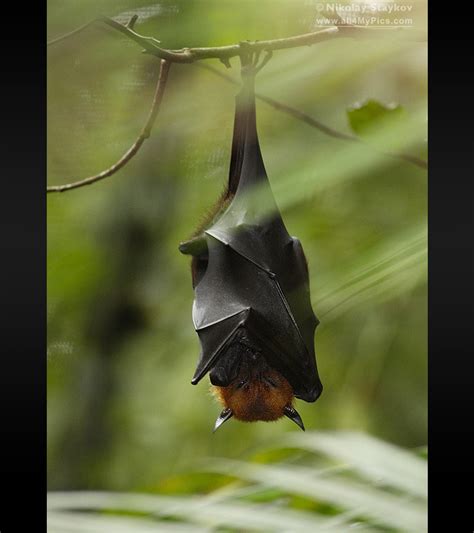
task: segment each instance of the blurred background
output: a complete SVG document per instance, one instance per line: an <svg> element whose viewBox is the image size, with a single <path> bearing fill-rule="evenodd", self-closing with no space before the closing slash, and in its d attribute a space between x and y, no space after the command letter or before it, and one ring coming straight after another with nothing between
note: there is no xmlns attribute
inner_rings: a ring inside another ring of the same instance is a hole
<svg viewBox="0 0 474 533"><path fill-rule="evenodd" d="M267 451L300 430L290 421L249 424L232 421L214 435L211 430L220 409L211 396L207 378L194 388L190 383L200 349L191 318L192 292L189 259L178 252L178 243L189 237L222 192L228 172L236 86L197 65L173 64L159 115L151 137L123 170L99 183L70 192L48 195L48 483L51 490L96 490L165 493L200 493L223 483L210 475L192 473L206 460L219 457L228 461L265 457L272 461L286 458ZM309 262L313 308L321 322L315 337L317 361L325 392L315 404L296 403L308 430L316 432L354 431L403 448L417 449L427 442L426 228L427 172L417 159L426 160L426 42L419 38L426 25L426 5L422 1L412 5L410 29L371 39L338 38L317 45L278 51L257 77L257 91L339 131L363 139L363 143L338 139L261 101L257 101L258 131L269 179L289 232L301 240ZM158 59L142 53L139 46L111 28L96 24L48 49L48 185L65 183L95 174L114 163L136 139L147 117L159 69ZM225 45L245 40L281 38L317 30L321 25L318 3L310 0L179 0L156 2L125 0L48 0L48 39L53 39L103 14L125 23L137 13L136 32L158 38L164 48ZM229 70L215 59L203 62L238 80L240 63L235 57ZM392 157L387 152L411 156Z"/></svg>

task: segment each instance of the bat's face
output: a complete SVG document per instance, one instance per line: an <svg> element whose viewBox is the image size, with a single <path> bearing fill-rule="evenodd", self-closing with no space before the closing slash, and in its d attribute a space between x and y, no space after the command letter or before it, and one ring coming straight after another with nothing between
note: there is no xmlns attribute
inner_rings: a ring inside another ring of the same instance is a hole
<svg viewBox="0 0 474 533"><path fill-rule="evenodd" d="M279 419L285 415L284 407L291 407L294 397L292 388L288 381L279 373L268 366L264 360L261 358L255 362L253 368L245 365L234 380L227 387L213 387L215 393L225 409L230 409L236 419L243 421L270 421Z"/></svg>
<svg viewBox="0 0 474 533"><path fill-rule="evenodd" d="M213 384L212 391L224 408L221 414L216 421L215 430L224 422L232 417L245 422L264 421L273 421L285 416L292 420L304 431L304 426L300 416L293 407L294 395L292 387L289 382L282 374L271 367L258 349L246 343L234 342L229 348L228 353L223 356L219 364L211 370L210 375Z"/></svg>

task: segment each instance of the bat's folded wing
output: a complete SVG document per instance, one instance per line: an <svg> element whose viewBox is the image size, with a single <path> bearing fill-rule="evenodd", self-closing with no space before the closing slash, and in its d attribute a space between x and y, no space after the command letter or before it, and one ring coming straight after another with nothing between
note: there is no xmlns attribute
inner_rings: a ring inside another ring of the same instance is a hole
<svg viewBox="0 0 474 533"><path fill-rule="evenodd" d="M194 384L198 383L206 373L214 368L223 354L225 354L229 349L240 329L245 323L248 313L248 308L236 313L236 314L225 317L211 324L204 326L197 330L201 345L201 352L199 360L192 382Z"/></svg>
<svg viewBox="0 0 474 533"><path fill-rule="evenodd" d="M193 381L198 382L218 361L235 339L238 332L245 331L246 335L265 357L270 365L287 377L294 390L295 395L307 401L313 401L319 396L321 389L315 361L313 339L316 320L309 304L309 310L300 305L296 318L288 301L296 302L307 295L298 291L302 285L296 282L297 272L291 271L295 277L295 293L287 298L277 276L235 250L232 245L226 244L208 234L209 263L206 272L195 289L195 299L193 309L193 320L201 342L201 355ZM254 236L242 227L238 242L245 247L252 242L257 245L261 257L267 255L271 259L268 247L257 242L258 228ZM290 238L286 259L294 256L292 242ZM281 248L274 253L282 253ZM300 332L301 325L306 329ZM298 318L303 322L299 325ZM267 242L271 249L271 242Z"/></svg>
<svg viewBox="0 0 474 533"><path fill-rule="evenodd" d="M246 350L246 346L262 354L270 365L284 375L292 385L295 396L310 402L315 401L323 389L318 375L314 351L314 334L317 321L311 306L307 268L300 242L289 236L273 196L260 149L256 127L254 84L253 76L245 76L242 90L237 97L228 192L232 200L219 218L196 239L182 244L181 251L198 256L203 248L207 251L205 270L195 286L195 299L193 309L193 321L201 342L201 355L192 383L196 383L210 370L211 378L226 384L238 360L239 349Z"/></svg>

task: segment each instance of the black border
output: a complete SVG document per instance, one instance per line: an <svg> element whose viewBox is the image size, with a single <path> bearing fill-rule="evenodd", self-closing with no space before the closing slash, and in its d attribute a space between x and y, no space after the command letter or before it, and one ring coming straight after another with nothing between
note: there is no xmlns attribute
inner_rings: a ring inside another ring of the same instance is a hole
<svg viewBox="0 0 474 533"><path fill-rule="evenodd" d="M46 142L45 115L45 49L46 25L45 4L32 2L20 10L22 16L5 17L2 25L1 84L2 92L1 121L3 136L1 143L1 193L0 224L2 231L1 267L2 271L1 327L0 414L1 482L0 533L23 531L46 532L46 374L45 339L46 233L45 170Z"/></svg>
<svg viewBox="0 0 474 533"><path fill-rule="evenodd" d="M435 13L431 3L429 18L429 262L429 520L430 531L474 532L473 486L474 462L473 356L474 352L472 345L474 295L473 208L474 152L473 140L474 120L472 106L474 92L472 54L472 38L469 18L461 19L461 5L454 6L453 17L440 5L440 13Z"/></svg>

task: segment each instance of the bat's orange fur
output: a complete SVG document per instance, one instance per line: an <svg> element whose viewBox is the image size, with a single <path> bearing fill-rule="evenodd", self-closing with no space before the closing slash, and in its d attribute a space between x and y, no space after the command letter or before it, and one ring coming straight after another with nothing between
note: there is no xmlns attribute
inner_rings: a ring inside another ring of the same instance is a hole
<svg viewBox="0 0 474 533"><path fill-rule="evenodd" d="M243 386L239 388L239 384L242 382L239 378L226 387L220 387L214 386L211 390L223 406L231 409L235 418L242 421L271 421L276 420L285 415L283 410L285 406L291 406L294 398L292 387L286 379L279 373L273 369L269 369L265 376L254 376Z"/></svg>

